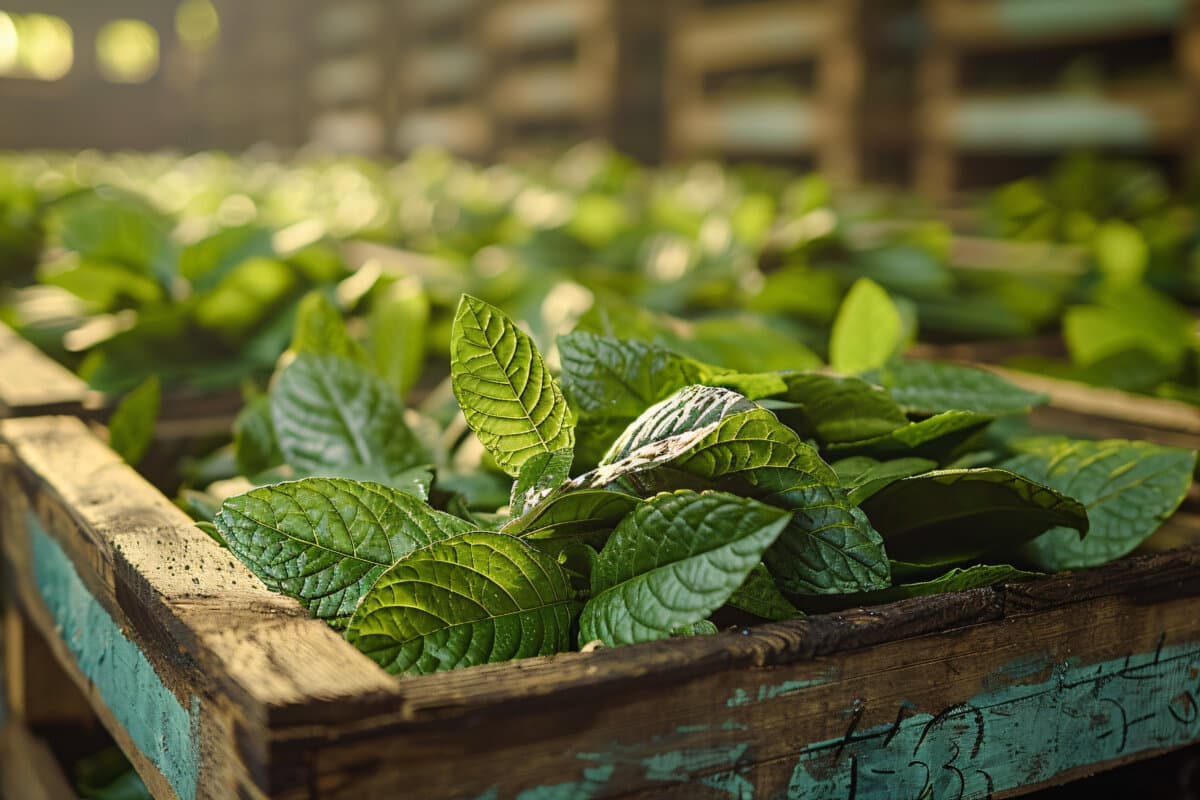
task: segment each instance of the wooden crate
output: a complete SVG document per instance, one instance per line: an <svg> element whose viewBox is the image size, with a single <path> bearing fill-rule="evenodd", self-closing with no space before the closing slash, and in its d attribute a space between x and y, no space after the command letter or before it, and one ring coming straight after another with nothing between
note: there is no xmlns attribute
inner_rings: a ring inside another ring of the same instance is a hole
<svg viewBox="0 0 1200 800"><path fill-rule="evenodd" d="M1200 128L1196 105L1199 68L1195 57L1196 13L1194 0L1156 0L1146 3L1099 0L1093 3L1051 2L1040 0L923 0L930 36L920 67L919 142L916 172L917 189L938 202L945 202L962 182L961 160L968 156L1008 157L1045 156L1081 149L1181 156L1194 156ZM1111 82L1098 92L1078 93L1058 90L986 89L964 85L964 60L985 53L1005 53L1017 60L1041 49L1087 44L1091 52L1122 47L1125 42L1150 34L1173 34L1177 68L1174 78L1150 84Z"/></svg>
<svg viewBox="0 0 1200 800"><path fill-rule="evenodd" d="M667 3L647 3L634 0L499 0L488 5L481 32L491 74L487 101L499 156L510 156L556 148L588 138L605 138L623 150L650 162L658 158L658 108L661 65L661 32Z"/></svg>
<svg viewBox="0 0 1200 800"><path fill-rule="evenodd" d="M864 76L864 54L860 37L865 7L859 0L767 0L710 8L697 1L679 3L668 27L667 107L667 148L672 157L685 159L706 155L779 158L813 156L817 167L839 184L855 183L860 173L858 115ZM707 90L706 82L716 75L755 68L806 63L813 65L816 75L812 92L799 90L767 97Z"/></svg>
<svg viewBox="0 0 1200 800"><path fill-rule="evenodd" d="M407 679L391 678L296 603L272 593L72 418L49 417L0 421L0 531L12 596L25 623L45 637L58 660L158 798L351 798L404 796L484 798L581 797L1001 797L1069 779L1200 741L1200 551L1191 528L1170 522L1164 532L1189 548L1126 558L1104 568L687 639L547 657Z"/></svg>
<svg viewBox="0 0 1200 800"><path fill-rule="evenodd" d="M436 146L462 156L481 158L489 154L492 144L491 122L486 112L486 80L488 76L488 60L480 38L478 20L484 15L485 7L481 0L410 0L399 7L405 49L399 59L397 80L398 108L396 128L393 133L395 150L403 155L424 146Z"/></svg>
<svg viewBox="0 0 1200 800"><path fill-rule="evenodd" d="M308 22L308 39L312 49L308 61L307 88L309 127L308 133L310 140L333 151L377 155L389 150L389 133L395 128L396 114L395 82L399 50L396 46L398 11L395 4L371 0L350 0L335 2L328 0L311 0L313 12Z"/></svg>

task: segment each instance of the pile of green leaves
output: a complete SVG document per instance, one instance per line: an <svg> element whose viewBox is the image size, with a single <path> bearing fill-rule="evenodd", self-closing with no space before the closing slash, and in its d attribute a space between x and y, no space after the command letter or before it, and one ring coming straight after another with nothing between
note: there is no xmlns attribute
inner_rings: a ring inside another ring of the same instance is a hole
<svg viewBox="0 0 1200 800"><path fill-rule="evenodd" d="M72 365L96 390L122 393L154 373L168 386L208 390L237 385L247 378L268 373L289 339L299 299L314 286L327 285L344 277L347 271L338 253L320 241L286 252L276 246L273 231L253 224L222 228L188 242L181 241L175 221L134 196L95 192L80 192L55 202L44 214L50 244L37 270L38 286L15 295L4 319L47 351ZM49 289L59 301L47 304Z"/></svg>
<svg viewBox="0 0 1200 800"><path fill-rule="evenodd" d="M555 379L531 337L499 310L471 296L462 298L453 323L451 386L462 416L413 412L326 306L303 314L292 349L265 396L239 420L236 457L258 482L225 499L204 527L272 588L295 598L391 673L420 673L565 651L594 642L617 645L716 631L715 618L783 620L813 610L873 603L1024 578L1029 572L1097 565L1130 552L1176 509L1191 483L1196 453L1135 442L1096 442L1003 434L998 418L1019 416L1043 399L982 370L898 358L912 331L880 287L863 280L851 291L832 328L832 369L773 369L753 373L713 365L645 341L578 331L558 340L562 377ZM507 495L487 509L469 473L503 475ZM473 446L474 469L455 476ZM457 418L474 434L465 440Z"/></svg>

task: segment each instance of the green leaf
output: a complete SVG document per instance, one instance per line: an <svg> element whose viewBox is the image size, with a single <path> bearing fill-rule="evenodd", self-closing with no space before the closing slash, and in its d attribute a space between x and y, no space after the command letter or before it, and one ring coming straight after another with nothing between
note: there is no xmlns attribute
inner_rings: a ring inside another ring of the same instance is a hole
<svg viewBox="0 0 1200 800"><path fill-rule="evenodd" d="M693 636L710 635L716 635L719 631L715 624L709 620L701 620L696 622L681 626L673 630L670 635L673 638L684 638Z"/></svg>
<svg viewBox="0 0 1200 800"><path fill-rule="evenodd" d="M547 493L568 479L573 459L573 453L569 450L561 450L548 453L538 453L525 461L512 488L510 502L512 515L519 515L524 512L527 502Z"/></svg>
<svg viewBox="0 0 1200 800"><path fill-rule="evenodd" d="M936 469L938 465L935 461L918 458L903 458L880 462L861 455L837 462L833 466L842 481L843 486L849 490L849 502L857 506L882 489L898 480L918 475Z"/></svg>
<svg viewBox="0 0 1200 800"><path fill-rule="evenodd" d="M679 488L718 489L737 492L795 512L791 523L764 560L784 590L797 593L825 593L876 589L889 583L889 573L881 537L850 503L834 472L813 449L765 409L755 408L635 451L624 460L577 479L578 484L623 489L643 494Z"/></svg>
<svg viewBox="0 0 1200 800"><path fill-rule="evenodd" d="M874 458L911 457L927 458L943 463L951 461L969 445L993 420L992 416L966 411L950 411L904 426L884 435L858 441L830 444L826 449L829 455L839 458L855 455L866 455Z"/></svg>
<svg viewBox="0 0 1200 800"><path fill-rule="evenodd" d="M362 346L350 336L341 313L321 290L314 290L306 295L299 303L294 331L290 347L293 352L340 356L356 363L366 365L368 358Z"/></svg>
<svg viewBox="0 0 1200 800"><path fill-rule="evenodd" d="M504 525L502 531L512 535L545 541L564 541L610 531L639 504L639 500L629 494L598 489L577 489L565 488L542 500Z"/></svg>
<svg viewBox="0 0 1200 800"><path fill-rule="evenodd" d="M760 373L729 373L706 378L703 382L707 385L727 388L740 394L751 400L780 396L788 391L788 385L783 374L776 372L762 372Z"/></svg>
<svg viewBox="0 0 1200 800"><path fill-rule="evenodd" d="M371 353L376 370L401 396L405 396L417 382L424 366L430 314L430 303L417 280L400 280L391 285L372 301L370 313L367 320Z"/></svg>
<svg viewBox="0 0 1200 800"><path fill-rule="evenodd" d="M777 621L796 618L804 615L794 605L783 596L765 565L760 564L755 566L743 584L729 598L727 605L768 620Z"/></svg>
<svg viewBox="0 0 1200 800"><path fill-rule="evenodd" d="M108 422L110 445L126 463L135 466L141 461L153 442L155 426L159 413L161 401L161 387L158 375L152 375L124 397L115 409Z"/></svg>
<svg viewBox="0 0 1200 800"><path fill-rule="evenodd" d="M1101 225L1094 237L1092 244L1097 265L1104 276L1115 285L1128 286L1137 284L1141 281L1149 262L1150 253L1146 240L1138 229L1129 223L1121 220L1109 220Z"/></svg>
<svg viewBox="0 0 1200 800"><path fill-rule="evenodd" d="M403 557L420 548L471 530L470 523L434 510L412 496L392 487L343 479L309 478L303 480L266 486L226 500L213 522L229 547L268 587L297 599L315 616L336 623L344 623L376 579Z"/></svg>
<svg viewBox="0 0 1200 800"><path fill-rule="evenodd" d="M403 403L390 386L358 364L334 355L301 354L281 372L270 392L271 417L280 450L288 464L305 473L336 472L340 467L377 467L384 474L393 475L430 461L405 423Z"/></svg>
<svg viewBox="0 0 1200 800"><path fill-rule="evenodd" d="M451 374L454 391L469 425L501 468L515 478L525 460L538 453L574 449L574 425L561 390L551 376L531 339L498 309L469 295L463 295L453 323Z"/></svg>
<svg viewBox="0 0 1200 800"><path fill-rule="evenodd" d="M879 591L831 597L821 597L805 598L805 606L810 611L834 611L850 607L879 605L916 597L920 597L949 592L958 592L987 587L1000 583L1016 582L1038 577L1039 573L1029 572L1007 565L987 565L979 564L964 568L954 568L936 577L922 581L899 584Z"/></svg>
<svg viewBox="0 0 1200 800"><path fill-rule="evenodd" d="M869 279L861 278L853 285L842 304L832 328L830 343L830 362L835 371L852 374L882 367L904 347L904 328L900 313L885 290Z"/></svg>
<svg viewBox="0 0 1200 800"><path fill-rule="evenodd" d="M882 368L878 380L908 413L928 415L957 410L997 416L1024 413L1033 407L1048 402L1046 394L1026 391L990 371L965 366L927 361L906 360L894 362Z"/></svg>
<svg viewBox="0 0 1200 800"><path fill-rule="evenodd" d="M732 415L755 409L756 405L735 392L715 387L687 386L647 409L628 426L601 460L602 465L613 464L654 443L661 442L677 435L697 431Z"/></svg>
<svg viewBox="0 0 1200 800"><path fill-rule="evenodd" d="M260 474L281 464L284 458L279 449L271 416L270 399L265 395L259 395L249 400L238 414L233 423L234 446L238 468L243 475L250 477Z"/></svg>
<svg viewBox="0 0 1200 800"><path fill-rule="evenodd" d="M563 392L577 416L580 460L586 464L596 464L623 430L649 407L688 385L703 383L716 369L652 344L578 331L558 338Z"/></svg>
<svg viewBox="0 0 1200 800"><path fill-rule="evenodd" d="M184 248L180 253L179 266L180 274L190 282L194 291L205 292L215 287L233 269L245 261L255 258L268 258L275 255L270 230L253 226L243 226L234 228L225 228Z"/></svg>
<svg viewBox="0 0 1200 800"><path fill-rule="evenodd" d="M348 626L346 638L388 672L419 674L559 652L570 648L570 631L577 603L566 573L551 557L534 550L516 538L497 533L475 532L437 543L410 555L381 576L363 600Z"/></svg>
<svg viewBox="0 0 1200 800"><path fill-rule="evenodd" d="M885 435L908 424L908 420L900 406L882 389L858 378L808 373L792 373L784 376L787 388L777 399L795 404L795 408L782 408L776 413L803 436L812 436L823 442L851 442Z"/></svg>
<svg viewBox="0 0 1200 800"><path fill-rule="evenodd" d="M1063 335L1072 359L1077 365L1090 366L1128 350L1143 350L1156 360L1168 364L1177 364L1195 340L1195 321L1188 311L1168 297L1140 284L1130 286L1103 285L1097 290L1096 305L1069 307L1063 315Z"/></svg>
<svg viewBox="0 0 1200 800"><path fill-rule="evenodd" d="M1041 443L1001 465L1008 469L1073 496L1085 506L1092 528L1082 542L1069 529L1055 528L1027 545L1021 553L1038 567L1051 571L1095 566L1127 554L1152 534L1179 506L1190 488L1197 458L1194 451L1124 440L1090 441L1052 440Z"/></svg>
<svg viewBox="0 0 1200 800"><path fill-rule="evenodd" d="M1088 531L1088 515L1082 504L1050 488L1006 469L981 468L937 471L893 482L863 502L862 508L883 537L890 556L898 561L914 563L929 567L945 567L1011 551L1056 526L1075 528L1077 537Z"/></svg>
<svg viewBox="0 0 1200 800"><path fill-rule="evenodd" d="M790 519L788 512L730 494L683 492L659 495L644 503L619 524L597 559L592 575L592 595L579 618L581 644L597 639L611 646L667 638L677 629L702 621L726 602L760 561L763 553L778 537Z"/></svg>

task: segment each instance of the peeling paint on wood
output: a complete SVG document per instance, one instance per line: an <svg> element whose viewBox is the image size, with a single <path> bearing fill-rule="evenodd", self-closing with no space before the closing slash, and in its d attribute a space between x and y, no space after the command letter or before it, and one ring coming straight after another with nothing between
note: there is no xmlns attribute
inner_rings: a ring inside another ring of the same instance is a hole
<svg viewBox="0 0 1200 800"><path fill-rule="evenodd" d="M61 546L43 530L35 515L27 513L26 522L37 588L43 601L56 623L57 631L75 659L80 671L90 680L106 706L146 758L163 774L181 800L195 800L197 793L199 769L198 727L200 700L194 696L188 709L167 689L142 651L124 635L107 611L92 596Z"/></svg>
<svg viewBox="0 0 1200 800"><path fill-rule="evenodd" d="M787 796L834 800L861 800L865 798L986 798L995 793L1044 782L1065 771L1155 749L1184 745L1200 738L1200 715L1197 704L1200 645L1193 643L1169 647L1162 643L1156 651L1095 665L1077 666L1069 661L1052 665L1047 680L991 690L932 715L899 708L894 723L859 731L853 715L843 737L807 746L795 768ZM1030 661L1014 667L1017 675L1028 668Z"/></svg>

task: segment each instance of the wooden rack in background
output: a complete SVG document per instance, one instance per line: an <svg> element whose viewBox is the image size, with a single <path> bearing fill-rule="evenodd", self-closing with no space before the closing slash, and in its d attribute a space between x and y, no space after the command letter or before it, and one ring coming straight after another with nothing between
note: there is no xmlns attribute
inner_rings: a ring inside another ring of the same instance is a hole
<svg viewBox="0 0 1200 800"><path fill-rule="evenodd" d="M666 79L668 110L666 133L668 153L680 159L708 156L767 158L809 158L837 184L855 183L860 173L856 121L863 78L864 56L858 35L863 7L859 0L765 0L711 8L694 0L678 4L668 31L668 63ZM790 87L767 94L713 88L714 80L756 70L793 66L813 70L811 91Z"/></svg>
<svg viewBox="0 0 1200 800"><path fill-rule="evenodd" d="M492 141L491 121L485 111L485 82L488 72L487 58L480 44L476 20L483 14L486 4L480 0L412 0L400 6L399 12L403 35L396 85L398 109L393 139L394 148L401 156L424 146L436 146L462 156L481 158L490 152Z"/></svg>
<svg viewBox="0 0 1200 800"><path fill-rule="evenodd" d="M1200 58L1195 55L1200 4L1190 0L1158 0L1148 3L1102 0L1090 3L1049 3L1044 0L925 0L923 10L930 37L920 67L919 147L916 170L918 190L937 200L945 200L964 183L963 157L998 157L1049 156L1081 148L1172 157L1194 155L1197 148L1197 89L1200 85ZM1019 81L1010 90L970 86L968 66L976 59L1004 54L1017 62L1057 49L1072 48L1086 58L1101 58L1107 53L1118 62L1126 60L1131 44L1158 37L1165 43L1165 67L1174 74L1150 80L1121 78L1106 74L1101 86L1079 90L1056 88L1030 90Z"/></svg>

